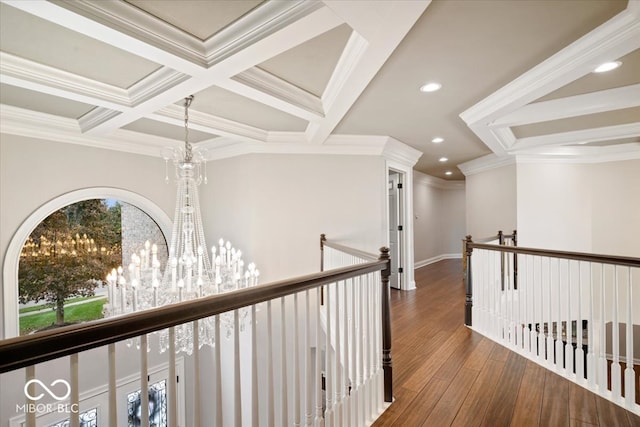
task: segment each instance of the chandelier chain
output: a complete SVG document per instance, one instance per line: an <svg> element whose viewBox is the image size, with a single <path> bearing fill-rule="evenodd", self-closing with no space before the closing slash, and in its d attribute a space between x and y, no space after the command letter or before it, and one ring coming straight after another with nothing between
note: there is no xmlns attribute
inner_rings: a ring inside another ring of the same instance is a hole
<svg viewBox="0 0 640 427"><path fill-rule="evenodd" d="M185 110L184 116L185 138L185 162L191 162L193 157L192 146L189 140L189 132L188 123L189 117L188 110L194 97L193 95L185 98L185 104L184 102Z"/></svg>

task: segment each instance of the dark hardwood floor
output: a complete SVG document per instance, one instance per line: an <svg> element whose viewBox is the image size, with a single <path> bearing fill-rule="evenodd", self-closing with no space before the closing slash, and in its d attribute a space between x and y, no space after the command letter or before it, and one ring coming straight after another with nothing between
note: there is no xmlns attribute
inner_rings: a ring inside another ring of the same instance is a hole
<svg viewBox="0 0 640 427"><path fill-rule="evenodd" d="M417 290L408 292L392 291L392 350L395 400L380 418L375 422L374 426L517 426L640 426L640 417L547 370L464 326L464 292L460 260L445 260L416 270Z"/></svg>

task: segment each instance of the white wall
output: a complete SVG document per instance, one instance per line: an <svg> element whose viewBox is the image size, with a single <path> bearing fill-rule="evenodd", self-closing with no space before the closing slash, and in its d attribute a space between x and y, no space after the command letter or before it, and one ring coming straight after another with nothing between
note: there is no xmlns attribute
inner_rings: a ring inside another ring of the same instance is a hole
<svg viewBox="0 0 640 427"><path fill-rule="evenodd" d="M292 155L256 154L211 162L208 166L211 184L201 187L201 200L208 242L218 240L221 236L232 241L245 254L244 259L255 261L261 272L261 283L319 271L319 236L325 232L328 238L375 254L385 240L384 205L384 162L382 158L370 156Z"/></svg>
<svg viewBox="0 0 640 427"><path fill-rule="evenodd" d="M640 257L640 160L623 161L595 164L591 166L592 214L592 241L593 251L599 253Z"/></svg>
<svg viewBox="0 0 640 427"><path fill-rule="evenodd" d="M639 257L640 253L636 242L640 240L640 159L611 162L575 164L567 163L528 163L518 164L518 223L519 245L561 250L578 251Z"/></svg>
<svg viewBox="0 0 640 427"><path fill-rule="evenodd" d="M495 235L497 231L502 230L507 233L517 228L517 186L516 165L514 164L466 176L466 225L467 233L476 238L483 238Z"/></svg>
<svg viewBox="0 0 640 427"><path fill-rule="evenodd" d="M444 256L461 255L461 241L465 235L465 189L463 183L451 183L414 171L413 189L414 203L414 231L415 257L416 265L420 266L440 259Z"/></svg>

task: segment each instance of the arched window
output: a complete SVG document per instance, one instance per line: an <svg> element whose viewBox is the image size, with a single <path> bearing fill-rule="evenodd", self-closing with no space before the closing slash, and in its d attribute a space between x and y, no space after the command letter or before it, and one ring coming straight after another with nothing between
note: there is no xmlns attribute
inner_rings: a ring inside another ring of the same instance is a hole
<svg viewBox="0 0 640 427"><path fill-rule="evenodd" d="M147 199L129 191L109 188L91 188L65 194L47 203L37 210L23 223L14 236L7 251L4 268L4 338L42 329L48 326L101 318L106 295L102 283L110 269L118 265L127 265L133 252L144 246L145 239L151 239L158 245L160 258L166 258L166 238L171 226L169 219L161 209Z"/></svg>

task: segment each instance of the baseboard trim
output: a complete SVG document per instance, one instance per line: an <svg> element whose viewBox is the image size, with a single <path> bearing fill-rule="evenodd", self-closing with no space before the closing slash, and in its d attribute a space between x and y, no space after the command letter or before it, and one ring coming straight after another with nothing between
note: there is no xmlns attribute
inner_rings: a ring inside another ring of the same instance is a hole
<svg viewBox="0 0 640 427"><path fill-rule="evenodd" d="M462 253L452 253L450 254L443 254L424 260L419 261L414 263L414 269L420 268L440 261L446 259L462 259Z"/></svg>

